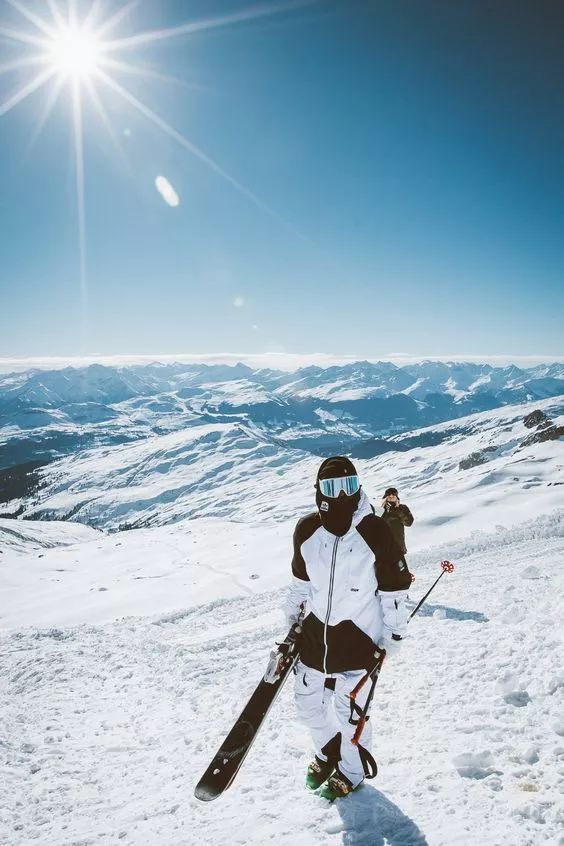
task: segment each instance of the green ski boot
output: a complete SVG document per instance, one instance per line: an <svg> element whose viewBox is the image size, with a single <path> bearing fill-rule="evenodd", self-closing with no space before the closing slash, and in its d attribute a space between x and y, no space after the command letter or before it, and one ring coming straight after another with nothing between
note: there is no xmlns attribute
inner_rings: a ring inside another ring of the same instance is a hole
<svg viewBox="0 0 564 846"><path fill-rule="evenodd" d="M327 761L323 761L315 755L314 760L309 764L306 777L306 787L313 791L317 790L331 775L335 769L335 762L329 760Z"/></svg>
<svg viewBox="0 0 564 846"><path fill-rule="evenodd" d="M319 793L320 797L332 802L336 799L345 797L350 793L359 787L362 782L358 786L353 786L349 779L342 774L337 768L334 773L323 787Z"/></svg>

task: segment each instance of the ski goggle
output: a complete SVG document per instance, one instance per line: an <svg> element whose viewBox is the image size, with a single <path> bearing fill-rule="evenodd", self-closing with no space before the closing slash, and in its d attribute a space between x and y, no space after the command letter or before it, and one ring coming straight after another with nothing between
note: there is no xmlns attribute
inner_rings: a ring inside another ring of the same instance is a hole
<svg viewBox="0 0 564 846"><path fill-rule="evenodd" d="M320 493L324 496L334 498L338 497L342 490L348 497L359 491L360 485L358 476L353 475L351 476L328 479L321 479L318 481Z"/></svg>

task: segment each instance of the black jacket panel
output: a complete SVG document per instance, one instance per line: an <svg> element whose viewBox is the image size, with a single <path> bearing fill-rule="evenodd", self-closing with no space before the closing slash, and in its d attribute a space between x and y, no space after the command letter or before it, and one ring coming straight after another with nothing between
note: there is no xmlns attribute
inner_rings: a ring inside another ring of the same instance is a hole
<svg viewBox="0 0 564 846"><path fill-rule="evenodd" d="M292 572L295 577L304 581L309 581L306 565L301 551L301 547L304 542L308 540L321 525L321 520L318 512L313 512L299 520L294 531L293 542Z"/></svg>
<svg viewBox="0 0 564 846"><path fill-rule="evenodd" d="M408 590L411 584L411 576L401 550L390 528L385 520L374 515L366 516L358 525L357 530L374 554L378 589L382 591Z"/></svg>
<svg viewBox="0 0 564 846"><path fill-rule="evenodd" d="M353 670L363 669L369 665L375 649L372 639L362 631L350 620L346 620L334 626L328 626L326 631L327 649L326 672L329 674ZM325 644L324 639L324 623L313 614L309 614L303 622L300 649L300 659L307 666L324 673Z"/></svg>

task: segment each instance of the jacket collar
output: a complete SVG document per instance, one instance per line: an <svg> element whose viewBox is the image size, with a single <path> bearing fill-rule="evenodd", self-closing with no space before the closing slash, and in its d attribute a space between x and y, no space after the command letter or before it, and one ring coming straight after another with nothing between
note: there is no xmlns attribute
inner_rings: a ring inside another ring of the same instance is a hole
<svg viewBox="0 0 564 846"><path fill-rule="evenodd" d="M353 515L351 525L351 529L356 527L361 521L365 517L374 513L374 511L366 493L362 489L360 501L357 508Z"/></svg>

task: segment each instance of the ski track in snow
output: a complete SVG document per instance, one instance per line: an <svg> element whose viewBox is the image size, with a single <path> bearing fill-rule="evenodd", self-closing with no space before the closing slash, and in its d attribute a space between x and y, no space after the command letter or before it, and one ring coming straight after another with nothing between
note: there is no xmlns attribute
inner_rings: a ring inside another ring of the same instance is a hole
<svg viewBox="0 0 564 846"><path fill-rule="evenodd" d="M4 634L0 642L0 843L4 846L81 846L116 843L138 846L253 845L273 842L295 846L470 846L564 845L564 675L559 603L563 585L564 540L551 522L541 521L534 540L527 543L519 532L505 532L502 544L473 541L458 542L455 574L443 577L431 599L412 624L401 655L384 666L372 709L379 776L346 799L331 806L303 788L305 768L311 756L309 735L295 720L290 681L269 716L234 785L218 800L204 804L193 798L193 787L260 677L274 639L284 634L280 590L148 617L132 617L99 626L85 625L45 629L24 628ZM411 596L417 600L437 576L439 558L432 553L412 557L417 579Z"/></svg>

